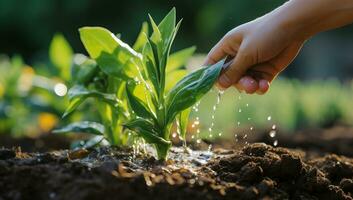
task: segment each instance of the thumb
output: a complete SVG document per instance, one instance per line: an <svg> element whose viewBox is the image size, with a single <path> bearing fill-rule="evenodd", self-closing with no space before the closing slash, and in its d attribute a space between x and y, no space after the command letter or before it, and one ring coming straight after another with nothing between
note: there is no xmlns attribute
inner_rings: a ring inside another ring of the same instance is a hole
<svg viewBox="0 0 353 200"><path fill-rule="evenodd" d="M255 62L252 55L246 52L241 50L241 47L230 65L225 71L226 72L222 73L218 80L218 85L223 88L227 88L234 84L238 82L240 78L244 75L248 68L255 64L254 62Z"/></svg>

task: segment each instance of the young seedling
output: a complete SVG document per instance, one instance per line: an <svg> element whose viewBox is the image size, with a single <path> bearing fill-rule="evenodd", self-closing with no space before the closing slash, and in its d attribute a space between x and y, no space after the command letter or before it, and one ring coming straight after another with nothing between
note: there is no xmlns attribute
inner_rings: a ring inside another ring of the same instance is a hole
<svg viewBox="0 0 353 200"><path fill-rule="evenodd" d="M99 69L106 77L105 81L110 83L97 92L81 88L69 90L70 105L67 114L72 111L82 102L82 98L93 96L99 99L99 103L104 102L110 107L105 113L110 120L118 120L104 125L105 129L113 127L123 127L132 131L149 143L154 145L159 159L166 159L168 151L171 146L170 136L171 128L174 123L178 124L180 136L185 138L187 124L191 106L197 102L205 94L211 89L222 69L223 61L211 66L199 69L187 75L186 70L182 68L196 48L192 47L170 54L172 44L182 21L176 22L176 12L174 7L158 25L149 17L153 32L149 37L147 25L144 24L136 42L132 48L106 29L99 27L85 27L80 29L81 39L91 58L95 60ZM123 112L125 117L120 121Z"/></svg>

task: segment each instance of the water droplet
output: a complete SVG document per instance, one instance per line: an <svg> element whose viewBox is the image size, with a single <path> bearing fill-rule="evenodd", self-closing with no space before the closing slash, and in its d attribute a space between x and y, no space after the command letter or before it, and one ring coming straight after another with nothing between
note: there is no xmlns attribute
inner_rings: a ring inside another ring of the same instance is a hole
<svg viewBox="0 0 353 200"><path fill-rule="evenodd" d="M52 192L49 194L49 198L53 199L54 197L55 199L56 193Z"/></svg>
<svg viewBox="0 0 353 200"><path fill-rule="evenodd" d="M199 117L196 117L196 121L199 121Z"/></svg>
<svg viewBox="0 0 353 200"><path fill-rule="evenodd" d="M246 133L243 137L243 139L246 139L248 135Z"/></svg>
<svg viewBox="0 0 353 200"><path fill-rule="evenodd" d="M194 139L196 137L193 135L192 134L191 139Z"/></svg>
<svg viewBox="0 0 353 200"><path fill-rule="evenodd" d="M195 124L192 124L192 128L196 127L195 126Z"/></svg>
<svg viewBox="0 0 353 200"><path fill-rule="evenodd" d="M278 140L276 140L273 142L273 146L277 146L278 144Z"/></svg>
<svg viewBox="0 0 353 200"><path fill-rule="evenodd" d="M271 130L269 133L269 135L272 139L273 138L276 136L276 131L275 130Z"/></svg>
<svg viewBox="0 0 353 200"><path fill-rule="evenodd" d="M197 133L199 134L200 133L200 129L197 129Z"/></svg>
<svg viewBox="0 0 353 200"><path fill-rule="evenodd" d="M208 147L208 148L209 153L212 149L212 147L211 143Z"/></svg>
<svg viewBox="0 0 353 200"><path fill-rule="evenodd" d="M220 132L219 131L218 136L222 136L222 132Z"/></svg>
<svg viewBox="0 0 353 200"><path fill-rule="evenodd" d="M211 132L212 130L211 126L208 130L209 131Z"/></svg>
<svg viewBox="0 0 353 200"><path fill-rule="evenodd" d="M173 132L175 133L172 133L172 137L175 138L176 138L177 134L178 133Z"/></svg>
<svg viewBox="0 0 353 200"><path fill-rule="evenodd" d="M197 142L199 145L201 143L201 139L197 139L196 143Z"/></svg>
<svg viewBox="0 0 353 200"><path fill-rule="evenodd" d="M212 138L213 136L213 134L209 134L209 138Z"/></svg>
<svg viewBox="0 0 353 200"><path fill-rule="evenodd" d="M65 84L61 83L57 83L56 85L55 83L54 90L55 94L59 96L65 96L67 92L67 86Z"/></svg>
<svg viewBox="0 0 353 200"><path fill-rule="evenodd" d="M250 106L248 105L250 104L246 103L246 107Z"/></svg>
<svg viewBox="0 0 353 200"><path fill-rule="evenodd" d="M248 121L252 119L250 118L249 116L247 119Z"/></svg>
<svg viewBox="0 0 353 200"><path fill-rule="evenodd" d="M238 112L241 113L242 111L242 109L239 109Z"/></svg>
<svg viewBox="0 0 353 200"><path fill-rule="evenodd" d="M197 120L193 123L196 125L199 125L200 122Z"/></svg>
<svg viewBox="0 0 353 200"><path fill-rule="evenodd" d="M238 121L237 124L237 126L240 126L240 121Z"/></svg>
<svg viewBox="0 0 353 200"><path fill-rule="evenodd" d="M241 100L241 95L239 95L238 98L238 100Z"/></svg>
<svg viewBox="0 0 353 200"><path fill-rule="evenodd" d="M272 126L273 131L275 128L276 130L276 125L275 124L273 125Z"/></svg>
<svg viewBox="0 0 353 200"><path fill-rule="evenodd" d="M273 118L270 116L268 116L267 119L269 121Z"/></svg>
<svg viewBox="0 0 353 200"><path fill-rule="evenodd" d="M253 129L254 131L254 127L250 127L251 132Z"/></svg>

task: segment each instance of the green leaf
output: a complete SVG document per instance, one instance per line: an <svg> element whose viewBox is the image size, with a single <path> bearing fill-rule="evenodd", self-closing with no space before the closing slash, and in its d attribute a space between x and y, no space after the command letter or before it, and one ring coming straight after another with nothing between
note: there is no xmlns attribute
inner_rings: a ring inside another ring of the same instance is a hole
<svg viewBox="0 0 353 200"><path fill-rule="evenodd" d="M162 36L160 31L158 27L152 17L149 15L150 22L153 30L153 32L150 38L150 39L153 43L157 45L160 44L161 40L162 42Z"/></svg>
<svg viewBox="0 0 353 200"><path fill-rule="evenodd" d="M147 73L148 78L151 82L156 92L158 92L159 88L159 79L158 70L154 62L154 58L153 51L151 45L149 41L148 40L143 49L143 61L145 66L145 70Z"/></svg>
<svg viewBox="0 0 353 200"><path fill-rule="evenodd" d="M49 49L49 54L51 62L60 70L60 76L66 80L70 80L70 68L72 60L73 55L73 51L71 47L62 34L55 34L51 42Z"/></svg>
<svg viewBox="0 0 353 200"><path fill-rule="evenodd" d="M168 59L167 65L166 69L167 73L175 70L181 67L185 66L185 65L189 58L190 59L194 52L195 52L196 48L197 47L193 46L179 51L170 55L170 56Z"/></svg>
<svg viewBox="0 0 353 200"><path fill-rule="evenodd" d="M178 119L180 135L185 141L186 131L187 133L187 128L189 116L191 112L191 108L188 108L182 111L178 114Z"/></svg>
<svg viewBox="0 0 353 200"><path fill-rule="evenodd" d="M104 135L105 129L103 125L99 123L95 122L85 121L81 122L76 122L68 125L59 129L54 130L53 133L63 133L72 132L83 133L87 133L97 135Z"/></svg>
<svg viewBox="0 0 353 200"><path fill-rule="evenodd" d="M98 67L96 61L92 60L81 54L78 54L74 55L74 61L72 66L71 67L71 76L72 82L76 83L77 84L87 84L91 81L98 71Z"/></svg>
<svg viewBox="0 0 353 200"><path fill-rule="evenodd" d="M176 10L177 9L173 8L172 9L160 23L158 26L159 32L160 30L161 35L164 45L167 45L172 37L175 26L176 20Z"/></svg>
<svg viewBox="0 0 353 200"><path fill-rule="evenodd" d="M131 85L130 87L128 83L126 86L126 92L129 102L129 104L136 115L143 118L154 119L156 119L155 118L154 114L150 112L147 105L142 101L138 98L133 95L133 89Z"/></svg>
<svg viewBox="0 0 353 200"><path fill-rule="evenodd" d="M102 71L109 75L112 75L116 77L125 79L128 77L134 77L138 73L137 68L142 57L140 54L133 50L130 46L123 42L107 29L100 27L85 27L79 29L81 40L83 43L91 58L95 59Z"/></svg>
<svg viewBox="0 0 353 200"><path fill-rule="evenodd" d="M142 50L148 40L148 38L146 37L148 34L148 23L146 22L145 21L142 25L141 29L136 41L133 46L133 49L138 52L142 52Z"/></svg>
<svg viewBox="0 0 353 200"><path fill-rule="evenodd" d="M117 98L115 94L109 94L96 91L91 91L81 85L76 85L73 87L69 89L68 95L70 102L68 107L65 112L63 116L63 118L67 116L71 113L86 99L90 97L94 97L113 106L118 106L123 103L118 99Z"/></svg>
<svg viewBox="0 0 353 200"><path fill-rule="evenodd" d="M71 100L70 99L69 105L66 109L62 117L63 118L67 117L70 114L80 105L81 105L86 98L87 97L79 97L75 98Z"/></svg>
<svg viewBox="0 0 353 200"><path fill-rule="evenodd" d="M171 72L167 74L166 81L165 91L168 92L174 87L176 83L180 81L181 79L187 75L187 70L182 69L180 70L176 70Z"/></svg>
<svg viewBox="0 0 353 200"><path fill-rule="evenodd" d="M123 126L135 132L145 139L146 142L153 144L160 144L169 145L172 143L171 142L166 140L161 137L158 136L155 129L153 124L149 121L141 118L137 118L137 119L132 120Z"/></svg>
<svg viewBox="0 0 353 200"><path fill-rule="evenodd" d="M168 110L167 114L168 118L168 122L172 121L178 113L187 108L190 107L198 101L204 95L210 90L216 81L221 71L224 61L223 59L217 63L209 67L202 68L198 70L193 72L186 76L181 80L172 88L167 97L167 106Z"/></svg>

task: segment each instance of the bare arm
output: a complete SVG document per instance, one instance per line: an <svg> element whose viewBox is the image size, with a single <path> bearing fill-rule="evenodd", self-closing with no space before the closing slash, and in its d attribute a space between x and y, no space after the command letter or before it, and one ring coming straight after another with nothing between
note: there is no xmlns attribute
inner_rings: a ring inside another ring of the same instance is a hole
<svg viewBox="0 0 353 200"><path fill-rule="evenodd" d="M262 94L268 90L270 82L284 69L291 63L296 56L307 39L320 32L336 28L353 22L353 0L291 0L269 13L259 18L230 30L212 49L207 56L206 64L211 64L216 62L228 55L234 56L233 62L226 72L221 75L217 84L222 88L227 88L233 85L240 90L244 90L248 93L252 93L256 92Z"/></svg>

